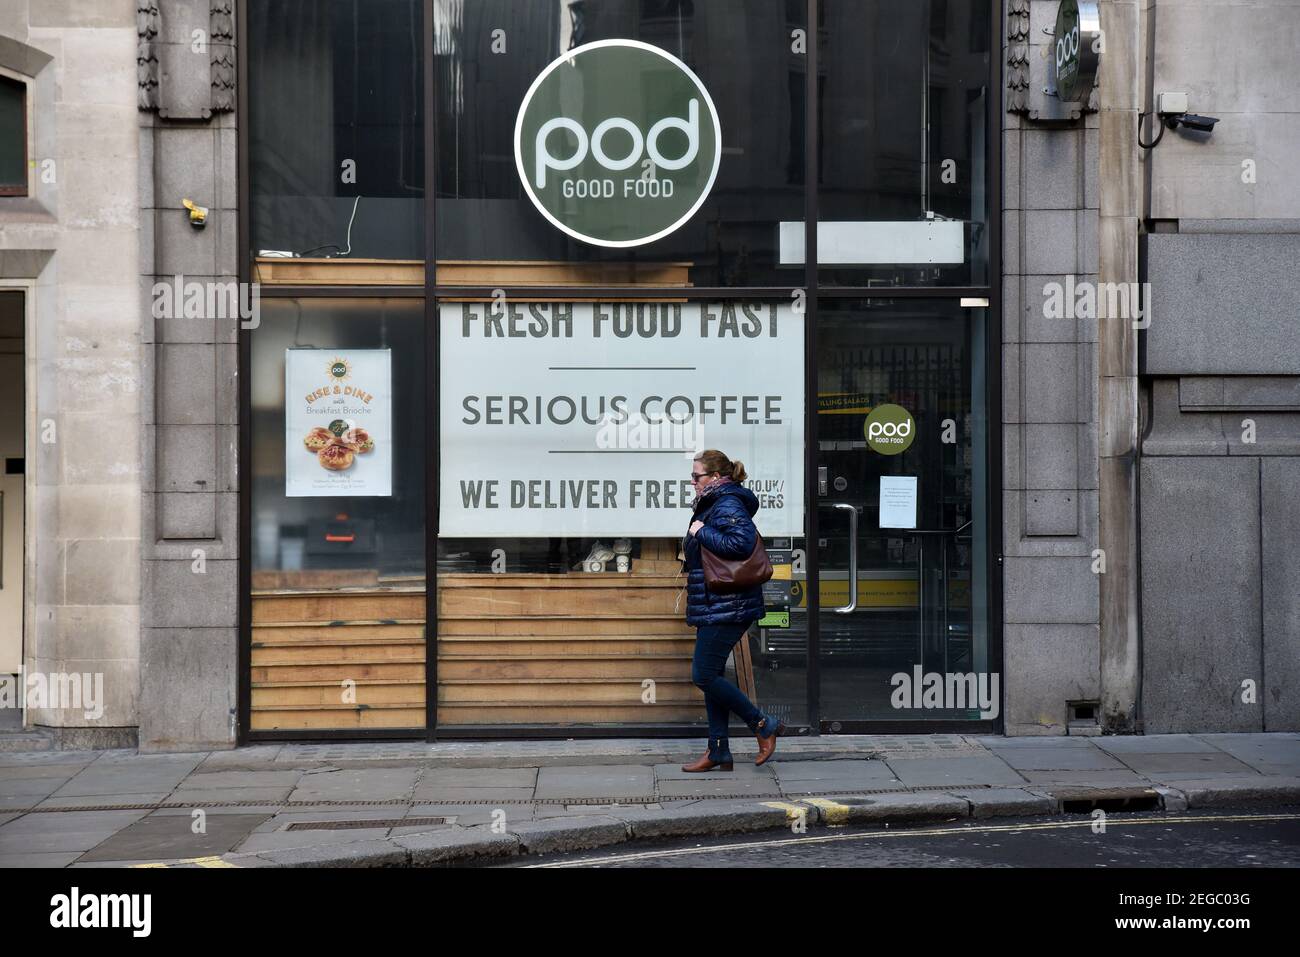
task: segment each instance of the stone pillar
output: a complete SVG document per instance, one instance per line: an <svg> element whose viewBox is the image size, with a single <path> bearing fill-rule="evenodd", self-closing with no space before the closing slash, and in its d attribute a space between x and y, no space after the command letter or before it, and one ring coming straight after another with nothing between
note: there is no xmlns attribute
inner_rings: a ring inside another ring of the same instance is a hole
<svg viewBox="0 0 1300 957"><path fill-rule="evenodd" d="M198 750L233 746L235 740L238 601L238 429L237 148L233 90L234 41L231 0L140 0L139 49L140 204L146 241L142 244L140 270L148 334L144 347L151 369L144 407L147 486L143 493L144 561L144 617L141 644L140 746L142 750ZM196 227L183 204L186 199L207 209L206 225ZM186 310L187 299L201 295L203 306Z"/></svg>
<svg viewBox="0 0 1300 957"><path fill-rule="evenodd" d="M1133 308L1110 310L1123 298L1098 295L1098 332L1099 542L1106 568L1100 577L1101 722L1108 732L1138 731L1137 708L1140 669L1137 542L1138 352ZM1150 0L1101 0L1099 7L1105 43L1098 83L1100 115L1100 157L1099 278L1104 290L1113 282L1135 290L1138 279L1138 237L1141 213L1142 169L1137 143L1138 113L1142 110L1144 67L1143 19Z"/></svg>
<svg viewBox="0 0 1300 957"><path fill-rule="evenodd" d="M1046 94L1051 43L1057 5L1054 0L1008 0L1004 127L1003 408L1003 491L1005 726L1007 735L1096 733L1095 722L1071 724L1071 705L1099 699L1098 644L1098 584L1091 555L1097 546L1096 361L1097 328L1094 316L1075 309L1075 289L1096 281L1098 214L1098 117L1088 104L1064 104Z"/></svg>

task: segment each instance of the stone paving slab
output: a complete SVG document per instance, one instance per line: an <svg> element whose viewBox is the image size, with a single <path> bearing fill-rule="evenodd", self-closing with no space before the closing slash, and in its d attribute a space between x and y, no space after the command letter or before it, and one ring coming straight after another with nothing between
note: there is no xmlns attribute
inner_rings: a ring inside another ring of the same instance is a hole
<svg viewBox="0 0 1300 957"><path fill-rule="evenodd" d="M0 769L37 765L86 766L100 756L101 752L85 751L48 751L44 752L0 752ZM4 775L5 771L0 771L0 778Z"/></svg>
<svg viewBox="0 0 1300 957"><path fill-rule="evenodd" d="M37 808L94 808L98 807L109 808L119 805L154 805L166 800L170 792L166 791L157 791L144 793L114 793L98 795L83 795L61 796L58 793L34 805Z"/></svg>
<svg viewBox="0 0 1300 957"><path fill-rule="evenodd" d="M402 866L409 862L411 855L408 851L394 842L372 837L340 843L266 850L258 852L257 856L280 866L299 867L379 867ZM426 835L414 835L400 840L417 841L425 839ZM353 832L355 836L370 832Z"/></svg>
<svg viewBox="0 0 1300 957"><path fill-rule="evenodd" d="M769 763L761 767L746 763L736 763L733 771L685 772L677 764L663 764L654 766L657 792L664 797L705 797L711 795L749 795L769 797L779 797L782 791L773 771L773 763Z"/></svg>
<svg viewBox="0 0 1300 957"><path fill-rule="evenodd" d="M1225 773L1258 776L1259 772L1228 754L1218 751L1204 753L1141 753L1131 752L1120 757L1124 764L1138 773L1148 777L1161 778L1173 774L1189 777L1195 777L1205 774L1218 774Z"/></svg>
<svg viewBox="0 0 1300 957"><path fill-rule="evenodd" d="M269 830L256 830L231 850L241 853L254 853L260 855L269 852L318 846L385 840L390 829L386 827L328 830L303 830L299 831Z"/></svg>
<svg viewBox="0 0 1300 957"><path fill-rule="evenodd" d="M0 869L19 868L65 868L73 865L79 856L81 852L17 853L10 853L0 850Z"/></svg>
<svg viewBox="0 0 1300 957"><path fill-rule="evenodd" d="M166 803L172 804L181 803L196 807L227 802L254 802L280 805L287 802L293 791L293 787L251 787L253 788L179 789L167 796Z"/></svg>
<svg viewBox="0 0 1300 957"><path fill-rule="evenodd" d="M6 781L0 780L0 809L21 809L31 807L43 800L60 788L64 782L60 778L26 778Z"/></svg>
<svg viewBox="0 0 1300 957"><path fill-rule="evenodd" d="M1010 738L993 736L968 736L967 740L995 752L1022 748L1037 749L1048 747L1065 750L1088 750L1094 747L1094 738L1088 737L1050 735L1030 735Z"/></svg>
<svg viewBox="0 0 1300 957"><path fill-rule="evenodd" d="M532 786L519 788L489 787L478 788L472 787L458 787L450 785L428 786L422 784L414 790L412 801L419 803L486 801L509 802L531 801L535 791Z"/></svg>
<svg viewBox="0 0 1300 957"><path fill-rule="evenodd" d="M1300 733L1271 733L1267 734L1206 734L1200 736L1205 742L1233 756L1262 773L1289 776L1300 776Z"/></svg>
<svg viewBox="0 0 1300 957"><path fill-rule="evenodd" d="M202 809L207 815L250 814L256 814L273 815L278 813L284 805L280 802L264 804L255 804L225 807L215 805L203 806L195 804L189 804L172 807L160 807L150 811L148 816L182 816L189 818L195 809Z"/></svg>
<svg viewBox="0 0 1300 957"><path fill-rule="evenodd" d="M282 809L273 818L256 827L256 832L269 832L279 830L288 824L311 822L385 821L415 816L411 807L406 805L378 806L365 808L339 809L324 807L317 809Z"/></svg>
<svg viewBox="0 0 1300 957"><path fill-rule="evenodd" d="M1016 748L997 751L998 756L1016 771L1035 770L1103 770L1122 769L1126 766L1118 759L1094 748L1083 749L1075 748Z"/></svg>
<svg viewBox="0 0 1300 957"><path fill-rule="evenodd" d="M296 769L284 770L247 770L197 771L191 774L179 783L178 790L201 790L259 788L285 788L290 789L299 784L304 772Z"/></svg>
<svg viewBox="0 0 1300 957"><path fill-rule="evenodd" d="M421 781L420 787L450 786L459 788L532 789L537 781L538 769L534 767L525 768L436 768L426 771Z"/></svg>
<svg viewBox="0 0 1300 957"><path fill-rule="evenodd" d="M613 798L654 797L655 778L653 768L640 765L601 765L597 766L566 766L544 767L539 770L535 793L536 798L608 797Z"/></svg>
<svg viewBox="0 0 1300 957"><path fill-rule="evenodd" d="M870 787L895 784L899 781L886 762L874 760L825 762L821 761L774 761L765 766L770 768L784 789L794 785L822 783L833 786L858 787Z"/></svg>
<svg viewBox="0 0 1300 957"><path fill-rule="evenodd" d="M253 745L227 751L209 752L204 758L197 770L201 772L229 769L262 769L265 765L273 763L287 745Z"/></svg>
<svg viewBox="0 0 1300 957"><path fill-rule="evenodd" d="M218 855L231 850L248 837L255 827L267 819L267 815L213 815L204 820L204 833L193 833L193 818L176 816L150 816L134 823L93 848L80 858L79 862L103 862L148 859L171 859Z"/></svg>
<svg viewBox="0 0 1300 957"><path fill-rule="evenodd" d="M77 774L84 765L80 764L31 764L0 768L0 788L6 782L30 779L60 779L65 781Z"/></svg>
<svg viewBox="0 0 1300 957"><path fill-rule="evenodd" d="M386 800L409 799L414 789L419 773L418 768L375 768L366 770L342 769L326 773L304 775L290 796L290 801L329 800Z"/></svg>
<svg viewBox="0 0 1300 957"><path fill-rule="evenodd" d="M1104 787L1129 786L1139 787L1148 783L1143 777L1130 770L1121 770L1091 771L1052 770L1028 771L1021 772L1031 785L1074 785Z"/></svg>
<svg viewBox="0 0 1300 957"><path fill-rule="evenodd" d="M982 757L925 758L902 760L891 760L886 762L894 774L903 784L911 787L938 785L954 786L975 784L1023 786L1026 780L997 756Z"/></svg>
<svg viewBox="0 0 1300 957"><path fill-rule="evenodd" d="M57 797L102 795L128 792L139 793L157 791L171 791L194 770L203 756L194 754L172 755L138 755L109 752L86 767L55 792Z"/></svg>
<svg viewBox="0 0 1300 957"><path fill-rule="evenodd" d="M92 811L51 814L27 814L0 826L0 854L70 852L84 853L146 815L146 811Z"/></svg>
<svg viewBox="0 0 1300 957"><path fill-rule="evenodd" d="M1214 746L1195 735L1185 734L1167 734L1165 735L1125 735L1103 736L1090 739L1097 747L1116 755L1133 753L1160 754L1210 752L1217 750Z"/></svg>

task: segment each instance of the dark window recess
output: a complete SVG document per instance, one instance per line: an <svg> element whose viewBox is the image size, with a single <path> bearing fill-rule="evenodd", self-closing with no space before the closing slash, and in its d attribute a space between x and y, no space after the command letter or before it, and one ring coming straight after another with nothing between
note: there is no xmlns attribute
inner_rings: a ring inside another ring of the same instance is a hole
<svg viewBox="0 0 1300 957"><path fill-rule="evenodd" d="M1099 702L1089 701L1085 702L1068 702L1069 718L1071 723L1080 722L1096 723Z"/></svg>
<svg viewBox="0 0 1300 957"><path fill-rule="evenodd" d="M27 195L27 135L26 112L26 84L0 75L0 195Z"/></svg>
<svg viewBox="0 0 1300 957"><path fill-rule="evenodd" d="M275 249L313 258L348 256L359 258L418 259L423 257L424 136L423 129L423 3L419 0L249 0L248 9L250 115L248 127L253 250Z"/></svg>
<svg viewBox="0 0 1300 957"><path fill-rule="evenodd" d="M25 474L25 459L21 457L16 458L7 458L5 461L5 474L10 475L20 475Z"/></svg>

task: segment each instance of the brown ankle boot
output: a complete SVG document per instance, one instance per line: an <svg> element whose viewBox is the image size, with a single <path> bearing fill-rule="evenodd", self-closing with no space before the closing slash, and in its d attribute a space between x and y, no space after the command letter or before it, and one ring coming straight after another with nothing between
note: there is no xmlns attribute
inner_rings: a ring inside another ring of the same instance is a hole
<svg viewBox="0 0 1300 957"><path fill-rule="evenodd" d="M767 729L765 720L761 722L756 736L758 745L758 754L755 760L755 766L761 766L774 754L777 736L786 731L784 722L778 720L775 730L769 735L764 738L764 733Z"/></svg>
<svg viewBox="0 0 1300 957"><path fill-rule="evenodd" d="M692 763L680 767L685 772L704 772L715 770L729 772L734 770L734 762L729 749L724 747L721 740L716 746L711 740L709 749L706 754ZM722 760L714 760L715 753Z"/></svg>

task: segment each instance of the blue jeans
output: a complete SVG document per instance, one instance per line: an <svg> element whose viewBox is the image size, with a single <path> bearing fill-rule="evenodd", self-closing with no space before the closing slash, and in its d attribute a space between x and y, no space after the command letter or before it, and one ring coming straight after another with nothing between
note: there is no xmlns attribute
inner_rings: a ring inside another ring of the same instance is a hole
<svg viewBox="0 0 1300 957"><path fill-rule="evenodd" d="M729 712L734 712L753 730L764 715L738 687L725 678L726 661L735 644L744 637L749 625L723 624L698 627L692 667L692 681L705 695L710 739L728 738Z"/></svg>

